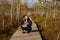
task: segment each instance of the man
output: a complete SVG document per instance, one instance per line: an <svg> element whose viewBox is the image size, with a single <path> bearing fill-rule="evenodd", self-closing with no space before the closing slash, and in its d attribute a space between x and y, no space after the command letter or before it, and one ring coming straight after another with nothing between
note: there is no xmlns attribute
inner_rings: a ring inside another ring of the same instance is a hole
<svg viewBox="0 0 60 40"><path fill-rule="evenodd" d="M32 22L28 16L26 15L25 15L21 23L21 27L23 31L23 33L27 33L25 32L29 33L30 32L32 28L31 29Z"/></svg>

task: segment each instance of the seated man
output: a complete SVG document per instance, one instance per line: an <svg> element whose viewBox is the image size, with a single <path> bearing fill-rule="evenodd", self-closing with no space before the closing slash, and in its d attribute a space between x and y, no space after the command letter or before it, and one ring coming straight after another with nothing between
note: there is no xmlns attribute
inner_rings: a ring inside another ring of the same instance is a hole
<svg viewBox="0 0 60 40"><path fill-rule="evenodd" d="M21 27L23 31L23 33L27 32L28 34L30 32L32 28L31 29L32 22L28 16L26 15L25 15L21 23Z"/></svg>

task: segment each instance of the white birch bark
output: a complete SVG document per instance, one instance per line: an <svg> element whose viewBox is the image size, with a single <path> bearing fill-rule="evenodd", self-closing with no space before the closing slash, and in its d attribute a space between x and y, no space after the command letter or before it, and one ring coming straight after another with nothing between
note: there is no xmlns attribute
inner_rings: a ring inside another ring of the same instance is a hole
<svg viewBox="0 0 60 40"><path fill-rule="evenodd" d="M11 16L11 21L10 21L12 25L12 18L13 6L13 2L12 0L11 7L11 11L10 16L11 14L10 18Z"/></svg>
<svg viewBox="0 0 60 40"><path fill-rule="evenodd" d="M2 23L3 27L3 31L4 29L4 14L3 17L3 25Z"/></svg>
<svg viewBox="0 0 60 40"><path fill-rule="evenodd" d="M17 14L16 12L17 16L16 14L16 21L17 19L19 24L19 19L20 7L20 0L17 0L17 12L16 10Z"/></svg>

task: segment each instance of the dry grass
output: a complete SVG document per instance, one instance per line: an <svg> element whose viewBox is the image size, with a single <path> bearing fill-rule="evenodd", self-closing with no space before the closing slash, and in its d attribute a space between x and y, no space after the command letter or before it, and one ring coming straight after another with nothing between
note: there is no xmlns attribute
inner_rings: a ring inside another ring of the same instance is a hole
<svg viewBox="0 0 60 40"><path fill-rule="evenodd" d="M49 8L46 8L47 6L45 6L43 7L43 6L38 6L38 7L36 6L36 7L34 7L33 9L28 9L25 3L25 7L23 5L21 5L21 9L20 9L21 10L19 14L19 22L17 21L17 19L16 19L16 14L18 14L16 13L16 7L13 6L13 10L14 12L12 13L13 15L12 15L12 23L11 23L11 15L10 14L11 13L11 5L9 5L5 3L5 4L2 3L0 6L0 38L1 40L9 40L10 37L11 37L11 35L15 32L19 25L19 26L24 14L25 15L27 13L27 11L33 14L31 14L31 17L34 21L37 22L37 24L39 25L39 29L40 29L41 33L44 37L45 40L56 40L59 33L60 33L60 12L59 11L60 11L60 6L54 6L54 7L50 6ZM3 19L4 19L4 27L3 27ZM54 15L53 13L55 13L56 14L55 17L53 16ZM55 12L52 11L57 10ZM39 11L39 13L36 12ZM47 13L48 13L48 16L47 16ZM43 15L42 13L44 13ZM3 18L3 16L5 17ZM2 4L3 4L3 5ZM25 8L26 7L26 8ZM15 8L15 9L14 9ZM60 37L59 38L60 38Z"/></svg>

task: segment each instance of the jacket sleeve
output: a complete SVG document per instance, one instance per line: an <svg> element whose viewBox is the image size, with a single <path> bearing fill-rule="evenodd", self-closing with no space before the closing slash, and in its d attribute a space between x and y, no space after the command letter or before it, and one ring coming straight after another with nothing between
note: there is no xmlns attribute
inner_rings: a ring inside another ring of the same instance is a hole
<svg viewBox="0 0 60 40"><path fill-rule="evenodd" d="M21 25L24 24L24 20L23 22L22 20Z"/></svg>
<svg viewBox="0 0 60 40"><path fill-rule="evenodd" d="M32 21L30 19L28 26L31 26L32 25Z"/></svg>
<svg viewBox="0 0 60 40"><path fill-rule="evenodd" d="M30 21L30 25L32 25L32 21Z"/></svg>

